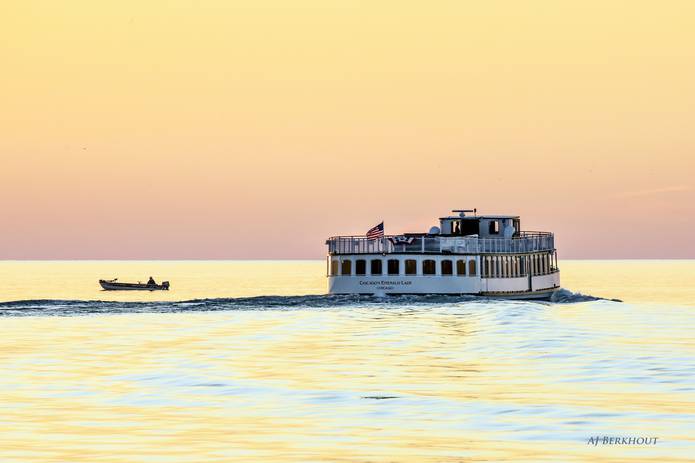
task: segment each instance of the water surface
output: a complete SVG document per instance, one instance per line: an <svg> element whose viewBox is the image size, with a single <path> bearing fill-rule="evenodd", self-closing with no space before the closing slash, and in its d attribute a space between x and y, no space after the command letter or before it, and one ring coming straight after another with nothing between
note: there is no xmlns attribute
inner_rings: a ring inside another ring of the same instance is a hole
<svg viewBox="0 0 695 463"><path fill-rule="evenodd" d="M0 448L1 462L211 462L248 461L296 462L629 461L691 461L695 450L695 322L695 261L561 261L563 286L583 294L623 299L621 303L564 293L555 303L500 301L468 297L404 297L400 298L325 297L325 262L319 261L249 262L0 262ZM149 275L172 281L172 291L147 293L103 292L95 282L99 278L145 281ZM591 446L586 443L591 436L659 437L657 446Z"/></svg>

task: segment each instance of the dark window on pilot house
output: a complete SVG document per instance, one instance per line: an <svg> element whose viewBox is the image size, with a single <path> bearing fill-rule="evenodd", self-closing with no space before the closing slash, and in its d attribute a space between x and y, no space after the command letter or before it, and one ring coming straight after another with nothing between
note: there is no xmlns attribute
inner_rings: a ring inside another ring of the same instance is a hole
<svg viewBox="0 0 695 463"><path fill-rule="evenodd" d="M462 222L462 235L466 236L468 235L479 234L479 219L463 219Z"/></svg>

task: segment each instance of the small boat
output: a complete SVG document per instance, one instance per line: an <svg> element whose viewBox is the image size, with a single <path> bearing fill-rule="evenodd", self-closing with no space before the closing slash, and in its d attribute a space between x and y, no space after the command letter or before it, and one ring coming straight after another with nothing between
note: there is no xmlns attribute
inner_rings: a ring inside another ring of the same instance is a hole
<svg viewBox="0 0 695 463"><path fill-rule="evenodd" d="M147 290L151 291L158 290L169 290L170 285L168 281L165 281L160 284L144 283L130 283L118 282L117 279L107 280L100 279L99 283L104 290Z"/></svg>

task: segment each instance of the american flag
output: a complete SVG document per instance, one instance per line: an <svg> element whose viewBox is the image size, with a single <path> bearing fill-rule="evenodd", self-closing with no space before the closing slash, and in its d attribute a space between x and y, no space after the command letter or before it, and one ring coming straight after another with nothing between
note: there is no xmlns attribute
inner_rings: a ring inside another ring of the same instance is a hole
<svg viewBox="0 0 695 463"><path fill-rule="evenodd" d="M384 224L382 221L381 223L372 228L367 231L366 235L367 239L371 240L376 239L380 239L384 237Z"/></svg>

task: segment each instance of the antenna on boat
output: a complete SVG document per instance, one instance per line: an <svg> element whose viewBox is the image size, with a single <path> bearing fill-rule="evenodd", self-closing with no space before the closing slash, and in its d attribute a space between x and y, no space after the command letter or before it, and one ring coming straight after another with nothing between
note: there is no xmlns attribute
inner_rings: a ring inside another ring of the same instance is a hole
<svg viewBox="0 0 695 463"><path fill-rule="evenodd" d="M472 212L477 215L477 208L475 208L471 210L452 210L452 212L457 213L459 213L460 218L461 217L465 217L465 213L470 212Z"/></svg>

